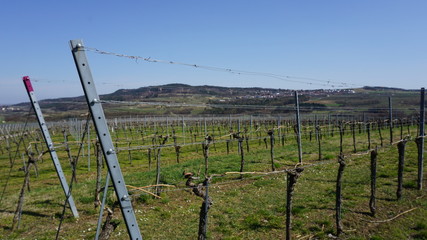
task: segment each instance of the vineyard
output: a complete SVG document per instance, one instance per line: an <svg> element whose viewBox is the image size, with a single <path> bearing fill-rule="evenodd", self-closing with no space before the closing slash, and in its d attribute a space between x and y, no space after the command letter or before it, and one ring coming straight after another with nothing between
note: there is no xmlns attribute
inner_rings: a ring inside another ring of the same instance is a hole
<svg viewBox="0 0 427 240"><path fill-rule="evenodd" d="M345 238L357 237L365 239L370 237L405 238L425 233L426 201L424 196L425 190L417 191L417 146L415 142L419 131L418 118L414 116L402 119L394 119L391 128L388 119L357 119L361 116L303 115L301 123L302 160L299 165L298 144L294 116L159 117L117 118L108 121L109 127L142 234L147 239L197 239L200 208L205 200L192 192L205 193L204 181L209 178L209 198L212 203L209 207L207 233L211 239L286 238L287 184L294 175L299 176L292 188L292 235L295 239L306 238L326 238L337 234L335 221L336 179L339 168L338 155L346 163L342 178L341 236ZM94 238L102 190L107 170L103 163L93 126L87 119L73 119L66 122L51 122L49 128L66 175L71 178L72 166L76 165L76 179L72 191L81 217L75 220L67 208L62 220L62 206L65 200L52 165L45 153L46 147L37 125L30 122L2 126L1 171L2 180L1 211L2 238L51 239L56 235L59 221L63 220L60 236L67 239L80 238ZM128 238L119 210L114 204L117 199L110 188L106 202L112 214L112 224L118 228L112 233L115 239ZM372 151L377 154L376 193L376 207L369 208ZM395 194L398 188L398 145L406 142L406 155L400 197ZM20 217L14 218L20 191L25 191ZM381 221L413 208L417 208L398 219L382 223Z"/></svg>
<svg viewBox="0 0 427 240"><path fill-rule="evenodd" d="M232 103L189 104L151 101L148 105L163 108L195 107L208 109L224 113L231 109L255 109L257 114L151 115L140 115L105 117L102 104L108 106L139 105L130 101L102 101L96 92L85 55L78 55L87 50L77 41L71 41L73 55L81 80L89 110L74 118L45 122L28 77L23 77L32 106L25 115L18 118L25 121L0 125L0 239L140 239L140 234L146 239L427 239L427 200L425 196L426 175L423 170L424 138L424 88L420 94L408 93L411 104L398 100L394 109L392 96L374 101L381 108L363 107L355 103L349 108L308 103L300 107L298 97L307 97L297 92L287 100L288 107L244 104L246 100L236 100ZM94 49L98 53L133 58ZM354 95L341 102L356 100L361 96ZM367 105L370 100L363 99Z"/></svg>

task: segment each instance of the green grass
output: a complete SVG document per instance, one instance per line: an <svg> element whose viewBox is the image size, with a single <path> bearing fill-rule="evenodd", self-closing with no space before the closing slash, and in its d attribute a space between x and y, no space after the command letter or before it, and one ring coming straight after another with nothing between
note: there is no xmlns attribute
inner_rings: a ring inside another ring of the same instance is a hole
<svg viewBox="0 0 427 240"><path fill-rule="evenodd" d="M346 159L347 164L343 178L343 221L345 232L344 239L426 239L427 202L425 198L426 190L416 191L416 171L417 162L416 147L413 141L408 142L405 166L403 200L396 201L397 173L397 146L387 146L388 130L383 130L385 148L379 150L377 172L377 214L375 218L369 215L370 174L369 155L354 155ZM266 175L243 174L243 179L238 179L239 175L231 174L214 178L209 191L214 203L210 209L208 230L210 239L283 239L285 232L286 188L286 175L282 173ZM183 172L200 173L201 181L204 177L204 160L200 145L186 145L181 148L181 162L177 165L173 146L161 150L161 183L173 185L165 188L160 200L140 191L131 191L136 218L145 239L197 239L199 211L203 200L185 187ZM316 140L309 141L308 135L303 135L303 163L325 163L305 169L294 188L292 235L295 239L310 236L320 239L328 239L328 234L335 234L335 183L338 166L335 160L338 154L339 135L336 131L334 135L323 136L322 145L323 159L318 161ZM26 193L24 210L20 229L12 232L10 228L24 173L17 170L22 164L21 158L16 162L20 164L14 168L0 208L0 239L52 239L55 235L64 198L50 159L46 156L43 163L39 163L39 177L31 176L31 191ZM80 219L74 219L68 210L60 236L66 239L94 238L98 209L94 209L94 195L96 172L94 156L88 172L87 157L81 157L77 172L78 181L73 188L73 196L80 214ZM126 184L139 187L154 184L156 162L153 156L149 169L147 149L132 150L132 163L128 162L128 150L119 151L118 155ZM219 174L240 171L240 156L237 150L237 141L230 144L230 155L225 152L228 128L227 124L214 131L218 142L210 145L209 174ZM245 153L245 172L271 172L270 148L266 149L262 138L267 137L266 132L262 129L260 142L255 132L251 132L250 151ZM160 126L144 128L118 128L112 135L119 148L127 148L127 141L132 141L132 146L146 145L152 142L156 130L160 136L173 131ZM284 147L277 139L274 147L275 165L277 169L293 168L298 161L295 139L291 131L283 130L287 137ZM122 222L113 234L113 239L129 239L120 212L116 208L115 219ZM8 155L0 153L0 188L4 186L8 170ZM57 149L67 180L71 175L70 167L64 149ZM366 133L357 133L356 138L358 151L363 152L367 150ZM366 222L387 219L414 207L418 209L393 220L380 224ZM345 134L344 152L349 153L353 150L351 134ZM184 140L181 129L177 127L178 144L193 142L188 133ZM186 127L198 133L196 142L203 142L202 130L195 124ZM372 146L380 145L377 131L372 131ZM107 202L111 205L117 198L110 191ZM60 130L56 130L54 140L59 143L62 139ZM77 144L70 143L73 154L77 152ZM396 139L399 130L395 129ZM140 132L146 137L143 141ZM103 176L107 173L104 167Z"/></svg>

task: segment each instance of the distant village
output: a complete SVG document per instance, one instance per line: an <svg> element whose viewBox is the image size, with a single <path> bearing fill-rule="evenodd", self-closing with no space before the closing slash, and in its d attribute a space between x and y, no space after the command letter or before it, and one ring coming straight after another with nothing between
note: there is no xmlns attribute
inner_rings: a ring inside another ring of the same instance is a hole
<svg viewBox="0 0 427 240"><path fill-rule="evenodd" d="M267 99L282 97L291 96L295 95L293 90L280 90L282 89L274 90L266 89L264 90L256 91L254 95L247 95L234 97L237 99L264 99L269 98ZM318 96L341 94L352 94L357 93L352 89L318 89L314 90L298 90L299 95Z"/></svg>
<svg viewBox="0 0 427 240"><path fill-rule="evenodd" d="M22 108L21 107L11 106L0 106L2 112L18 112L22 110Z"/></svg>

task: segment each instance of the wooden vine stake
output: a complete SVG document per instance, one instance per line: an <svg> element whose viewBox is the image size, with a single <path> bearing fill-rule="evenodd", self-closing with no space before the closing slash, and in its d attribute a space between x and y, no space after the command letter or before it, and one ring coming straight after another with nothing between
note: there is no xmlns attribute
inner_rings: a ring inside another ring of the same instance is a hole
<svg viewBox="0 0 427 240"><path fill-rule="evenodd" d="M297 169L288 170L287 173L287 190L286 211L286 240L290 240L291 238L291 224L292 204L292 199L295 185L297 181L304 169L302 168L295 168Z"/></svg>
<svg viewBox="0 0 427 240"><path fill-rule="evenodd" d="M152 148L148 148L147 152L148 162L148 168L150 172L151 169L151 154Z"/></svg>
<svg viewBox="0 0 427 240"><path fill-rule="evenodd" d="M19 228L22 212L23 205L24 203L25 190L28 186L29 188L29 177L30 169L31 165L29 161L28 162L27 167L24 167L25 174L24 181L23 185L21 189L19 198L17 206L13 220L12 226L12 230Z"/></svg>
<svg viewBox="0 0 427 240"><path fill-rule="evenodd" d="M250 152L249 141L249 137L246 133L245 138L246 147L248 154Z"/></svg>
<svg viewBox="0 0 427 240"><path fill-rule="evenodd" d="M272 171L275 171L274 158L274 131L269 129L268 134L270 137L270 151L271 163Z"/></svg>
<svg viewBox="0 0 427 240"><path fill-rule="evenodd" d="M72 166L74 161L72 156L71 153L70 146L69 148L68 141L68 136L65 130L66 129L62 130L62 131L64 138L64 142L65 150L67 153L68 158L69 160L70 166Z"/></svg>
<svg viewBox="0 0 427 240"><path fill-rule="evenodd" d="M379 120L377 123L377 129L379 134L381 145L382 148L383 146L383 138L381 130L382 126L383 127L381 122Z"/></svg>
<svg viewBox="0 0 427 240"><path fill-rule="evenodd" d="M398 148L398 155L399 153L398 162L398 185L396 194L397 198L397 200L400 200L402 196L403 177L404 166L405 156L405 148L407 141L408 140L403 140L399 142L397 146Z"/></svg>
<svg viewBox="0 0 427 240"><path fill-rule="evenodd" d="M13 165L13 160L12 156L10 143L9 140L9 136L7 136L6 139L6 149L8 152L8 156L11 168Z"/></svg>
<svg viewBox="0 0 427 240"><path fill-rule="evenodd" d="M345 157L341 154L338 158L339 167L338 172L336 186L336 220L337 236L339 236L342 232L343 234L343 228L341 219L341 215L342 211L341 212L342 202L342 177L346 164L344 158Z"/></svg>
<svg viewBox="0 0 427 240"><path fill-rule="evenodd" d="M356 124L354 121L351 126L352 133L353 139L353 152L355 153L357 152L356 143L356 136L355 132Z"/></svg>
<svg viewBox="0 0 427 240"><path fill-rule="evenodd" d="M321 129L319 125L317 125L316 128L316 137L318 144L318 160L320 161L322 159L322 155L321 140Z"/></svg>
<svg viewBox="0 0 427 240"><path fill-rule="evenodd" d="M370 131L371 127L371 123L367 123L366 125L367 129L368 143L368 149L371 149L371 136L370 132L371 133Z"/></svg>
<svg viewBox="0 0 427 240"><path fill-rule="evenodd" d="M193 143L197 142L197 133L196 133L192 136L194 136L194 140ZM193 144L195 145L196 153L198 153L199 152L198 148L198 144ZM196 129L197 131L197 128Z"/></svg>
<svg viewBox="0 0 427 240"><path fill-rule="evenodd" d="M95 194L94 204L95 208L99 206L101 203L99 196L100 192L102 191L101 187L102 173L102 169L103 155L101 147L100 142L97 140L95 144L96 148L97 169L96 185Z"/></svg>
<svg viewBox="0 0 427 240"><path fill-rule="evenodd" d="M157 196L160 196L161 188L159 185L161 176L160 177L161 169L161 164L160 160L161 156L161 150L164 145L168 139L168 136L159 136L160 145L157 151L156 172L156 183L155 192Z"/></svg>
<svg viewBox="0 0 427 240"><path fill-rule="evenodd" d="M342 155L343 151L343 142L344 128L342 120L338 126L339 127L340 139L340 155Z"/></svg>
<svg viewBox="0 0 427 240"><path fill-rule="evenodd" d="M244 152L243 141L244 137L240 136L238 139L240 152L241 157L241 161L240 172L243 172L244 170L245 159L244 158ZM240 175L241 180L243 177L243 175Z"/></svg>
<svg viewBox="0 0 427 240"><path fill-rule="evenodd" d="M23 169L25 173L24 182L20 192L20 194L14 216L12 226L12 230L19 228L24 203L25 191L26 187L30 192L30 172L31 166L34 166L37 172L37 163L47 151L41 153L36 157L34 153L29 151L29 147L26 151L28 158L26 166L25 165Z"/></svg>
<svg viewBox="0 0 427 240"><path fill-rule="evenodd" d="M371 216L375 216L376 212L376 175L377 157L378 153L377 149L371 151L370 157L371 181L371 192L369 206L371 212Z"/></svg>
<svg viewBox="0 0 427 240"><path fill-rule="evenodd" d="M205 142L202 144L205 163L205 176L209 175L208 174L208 167L209 161L208 163L209 153L209 146L212 140L211 136L206 136L205 138Z"/></svg>
<svg viewBox="0 0 427 240"><path fill-rule="evenodd" d="M177 145L177 138L175 134L175 130L173 130L173 137L172 137L174 142L174 146L176 157L176 162L179 164L180 163L179 158L180 158L180 154L181 146Z"/></svg>
<svg viewBox="0 0 427 240"><path fill-rule="evenodd" d="M130 164L132 165L132 157L131 146L132 142L130 140L128 143L128 159Z"/></svg>
<svg viewBox="0 0 427 240"><path fill-rule="evenodd" d="M179 158L180 160L180 152L181 146L177 145L175 147L174 145L176 156L176 161L179 165L180 161Z"/></svg>

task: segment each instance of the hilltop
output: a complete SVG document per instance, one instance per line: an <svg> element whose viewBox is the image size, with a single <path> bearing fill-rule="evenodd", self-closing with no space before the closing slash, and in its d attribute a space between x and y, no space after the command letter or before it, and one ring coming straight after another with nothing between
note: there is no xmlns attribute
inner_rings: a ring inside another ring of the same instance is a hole
<svg viewBox="0 0 427 240"><path fill-rule="evenodd" d="M112 93L99 96L104 103L107 116L114 116L142 114L155 115L171 115L220 114L276 114L289 112L294 104L294 90L255 87L249 88L211 86L207 85L199 86L193 86L185 84L175 83L163 85L142 87L135 89L120 89ZM300 96L299 100L301 105L306 111L325 110L333 108L363 106L369 111L374 109L387 107L388 97L392 95L396 106L403 105L417 105L419 97L417 96L418 90L408 90L395 88L377 87L365 87L349 89L330 89L298 90ZM41 100L40 104L47 119L52 120L77 117L87 112L87 107L83 96ZM3 106L0 115L6 122L22 120L30 105L26 102L10 106ZM262 105L269 109L261 109Z"/></svg>

